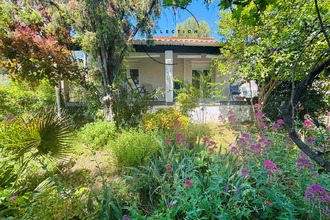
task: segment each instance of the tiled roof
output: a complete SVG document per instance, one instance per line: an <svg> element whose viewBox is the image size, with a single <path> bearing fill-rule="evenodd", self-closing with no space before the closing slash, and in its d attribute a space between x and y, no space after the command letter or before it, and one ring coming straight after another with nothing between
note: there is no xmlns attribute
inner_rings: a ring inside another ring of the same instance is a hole
<svg viewBox="0 0 330 220"><path fill-rule="evenodd" d="M219 43L214 39L216 38L200 37L180 37L160 36L154 36L153 38L153 42L155 46L157 45L186 46L193 46L212 47L220 47ZM146 45L146 39L134 39L133 41L133 45L138 45L143 44L141 45Z"/></svg>
<svg viewBox="0 0 330 220"><path fill-rule="evenodd" d="M158 41L165 41L188 42L209 42L211 43L216 42L215 39L216 38L206 37L176 37L158 36L153 36L153 40Z"/></svg>

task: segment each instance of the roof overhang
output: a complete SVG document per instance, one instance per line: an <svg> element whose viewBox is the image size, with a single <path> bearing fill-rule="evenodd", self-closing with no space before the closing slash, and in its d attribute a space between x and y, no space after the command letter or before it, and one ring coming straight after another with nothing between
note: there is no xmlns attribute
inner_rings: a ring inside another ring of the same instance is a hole
<svg viewBox="0 0 330 220"><path fill-rule="evenodd" d="M197 53L216 54L220 54L220 50L221 46L217 43L207 43L209 42L203 43L183 42L158 42L153 45L147 45L145 41L133 41L132 45L136 52L161 53L162 53L167 50L171 50L175 53Z"/></svg>

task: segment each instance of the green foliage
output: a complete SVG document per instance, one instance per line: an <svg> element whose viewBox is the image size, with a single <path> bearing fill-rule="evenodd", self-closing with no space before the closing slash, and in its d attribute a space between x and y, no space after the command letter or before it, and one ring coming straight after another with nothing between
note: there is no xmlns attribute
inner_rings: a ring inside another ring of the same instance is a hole
<svg viewBox="0 0 330 220"><path fill-rule="evenodd" d="M158 149L158 145L156 143L155 138L152 133L147 132L140 130L131 129L127 131L124 131L115 139L110 142L108 146L112 153L111 153L114 159L117 168L122 169L128 167L137 167L146 164L149 159L153 154L157 154Z"/></svg>
<svg viewBox="0 0 330 220"><path fill-rule="evenodd" d="M188 126L188 127L185 132L186 132L186 135L189 139L191 144L192 143L198 142L204 137L210 137L212 133L212 131L210 128L210 127L203 123L190 123Z"/></svg>
<svg viewBox="0 0 330 220"><path fill-rule="evenodd" d="M315 23L315 8L314 1L307 2L302 0L296 1L279 1L275 4L268 4L270 1L260 1L257 4L252 1L247 1L245 6L234 7L233 12L223 10L220 13L222 19L218 22L219 28L218 32L224 40L223 45L223 52L225 59L220 61L220 66L228 66L247 81L256 80L258 84L258 103L263 106L266 102L272 90L276 90L283 82L290 81L293 65L303 48L311 39L318 27ZM303 54L295 69L295 80L299 81L306 76L317 58L327 47L327 43L324 38L312 43ZM319 1L319 4L324 20L329 20L329 1ZM262 12L264 15L255 20L254 14ZM260 2L263 2L262 9L257 7ZM234 13L240 11L240 16Z"/></svg>
<svg viewBox="0 0 330 220"><path fill-rule="evenodd" d="M128 120L129 123L133 123L135 119L130 119L127 112L115 111L111 112L109 109L113 105L115 91L118 88L122 78L126 72L121 69L123 59L131 48L131 42L138 31L143 31L147 33L153 28L155 19L160 16L161 7L160 2L155 0L150 0L142 2L136 1L101 1L87 0L79 1L75 0L68 3L59 2L62 8L69 17L70 22L76 32L76 39L82 47L82 51L86 52L91 55L93 59L98 60L97 65L102 77L102 93L108 100L103 102L106 120L111 120L113 112L116 118L117 125L123 125L122 120ZM117 104L122 107L124 103L118 104L119 100L117 100Z"/></svg>
<svg viewBox="0 0 330 220"><path fill-rule="evenodd" d="M159 142L161 149L160 156L152 158L148 165L134 170L134 175L131 176L133 192L141 195L138 204L132 204L131 217L139 219L143 217L174 219L196 219L200 218L215 219L259 218L266 219L274 218L283 219L319 219L327 218L325 206L329 203L316 203L315 208L311 207L313 198L308 199L304 197L307 188L313 184L318 184L328 191L330 186L328 180L329 174L321 172L316 165L308 157L307 159L312 166L303 167L298 164L297 159L304 157L286 136L284 132L284 128L281 124L280 128L274 129L265 129L262 134L249 134L243 131L241 135L237 137L237 142L230 151L226 151L209 140L205 140L200 144L195 144L193 148L189 149L181 135L169 136L167 140L163 139ZM264 164L275 162L272 171Z"/></svg>
<svg viewBox="0 0 330 220"><path fill-rule="evenodd" d="M117 137L117 130L115 125L114 122L102 121L95 121L97 122L88 123L77 132L77 137L78 141L83 143L87 146L95 150L96 149L101 149L109 143L109 142Z"/></svg>
<svg viewBox="0 0 330 220"><path fill-rule="evenodd" d="M43 80L38 87L34 89L30 89L24 84L11 83L13 84L9 87L5 86L0 86L0 120L2 120L7 116L13 116L17 117L21 116L25 114L30 114L36 112L38 112L43 109L49 108L55 104L55 89L49 85L49 83L45 80Z"/></svg>
<svg viewBox="0 0 330 220"><path fill-rule="evenodd" d="M72 130L73 127L71 121L67 118L57 118L56 113L51 110L47 113L39 113L31 118L20 118L15 121L6 121L0 124L0 159L2 160L1 169L4 169L5 173L1 178L7 179L7 185L13 177L16 181L25 170L31 161L34 161L43 157L51 159L61 158L67 155L71 148L69 144Z"/></svg>
<svg viewBox="0 0 330 220"><path fill-rule="evenodd" d="M58 81L64 77L77 80L81 79L80 70L71 53L65 45L67 43L71 43L71 26L66 24L63 18L64 14L59 13L58 9L47 3L39 1L33 2L2 1L0 5L1 11L0 20L5 22L0 23L1 32L0 33L0 57L4 59L0 62L0 67L6 68L12 79L20 82L24 81L28 82L32 85L38 85L39 81L47 78L52 85L57 85Z"/></svg>
<svg viewBox="0 0 330 220"><path fill-rule="evenodd" d="M180 110L180 112L184 115L188 117L192 110L194 110L199 104L199 98L196 93L195 87L192 87L192 88L183 92L179 92L179 93L176 98L176 99L178 102L178 106Z"/></svg>
<svg viewBox="0 0 330 220"><path fill-rule="evenodd" d="M134 90L128 91L125 89L121 89L119 93L114 96L114 103L112 107L113 111L115 112L114 119L116 123L117 128L124 128L129 129L127 128L135 127L139 124L142 117L147 111L150 107L149 106L149 101L152 100L154 95L145 95L141 96L141 94Z"/></svg>
<svg viewBox="0 0 330 220"><path fill-rule="evenodd" d="M199 21L198 24L194 17L190 17L182 23L180 23L176 26L175 31L174 37L210 37L211 33L211 28L206 21Z"/></svg>
<svg viewBox="0 0 330 220"><path fill-rule="evenodd" d="M95 208L93 202L94 198L97 203L97 204L100 208L98 216L98 219L109 219L109 220L113 219L117 220L118 219L122 219L123 214L122 213L122 209L117 198L113 196L113 185L112 181L109 185L104 181L102 185L102 189L103 193L101 196L93 192L90 193L88 199L88 204L87 209L89 212L93 212Z"/></svg>
<svg viewBox="0 0 330 220"><path fill-rule="evenodd" d="M321 92L317 85L306 92L300 101L301 105L298 107L300 112L297 112L297 117L302 120L305 114L309 114L315 117L317 113L321 113L325 111L323 110L329 109L329 105L330 103L326 101L326 94ZM283 100L289 100L291 96L292 88L291 90L292 85L291 82L283 82L280 86L272 91L269 97L262 110L265 115L269 118L274 121L277 119L283 117L279 109L274 109L274 106L280 106Z"/></svg>
<svg viewBox="0 0 330 220"><path fill-rule="evenodd" d="M149 131L160 130L161 130L167 134L172 130L175 129L186 129L189 124L189 118L180 113L178 110L172 107L173 108L164 109L160 109L156 111L158 112L152 113L148 113L143 116L141 121L142 125L143 128Z"/></svg>
<svg viewBox="0 0 330 220"><path fill-rule="evenodd" d="M192 78L192 83L178 78L174 79L174 82L176 82L180 85L180 89L179 89L174 92L178 93L176 99L178 102L178 106L181 113L187 116L191 113L192 110L199 106L199 102L201 101L205 103L207 99L214 97L224 97L220 95L223 88L221 85L225 84L225 81L217 83L212 83L211 80L215 66L213 62L210 70L206 73L201 70L197 70L197 74Z"/></svg>

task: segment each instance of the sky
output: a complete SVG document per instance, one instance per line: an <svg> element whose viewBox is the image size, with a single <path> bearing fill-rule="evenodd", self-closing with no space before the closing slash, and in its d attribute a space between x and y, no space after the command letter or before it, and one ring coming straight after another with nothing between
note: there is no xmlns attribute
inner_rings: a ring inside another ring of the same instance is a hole
<svg viewBox="0 0 330 220"><path fill-rule="evenodd" d="M210 25L212 29L211 36L215 38L218 42L221 39L215 31L218 29L216 22L219 18L218 11L219 13L219 7L216 3L208 5L204 4L204 0L193 0L192 3L187 6L187 8L196 18L199 22L204 20ZM177 8L177 13L175 16L174 9L171 7L167 8L163 8L162 13L160 18L157 22L158 27L153 35L156 36L173 36L172 30L175 30L176 24L181 23L188 18L192 16L187 10ZM140 34L135 38L142 38ZM168 30L168 33L165 31Z"/></svg>

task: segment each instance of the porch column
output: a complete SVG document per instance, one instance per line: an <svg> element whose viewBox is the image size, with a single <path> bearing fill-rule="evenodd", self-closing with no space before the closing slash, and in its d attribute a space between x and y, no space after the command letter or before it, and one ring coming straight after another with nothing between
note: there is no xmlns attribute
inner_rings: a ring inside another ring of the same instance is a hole
<svg viewBox="0 0 330 220"><path fill-rule="evenodd" d="M165 101L168 102L173 102L173 65L173 51L171 50L166 50L165 53L165 91L166 91L165 96Z"/></svg>

